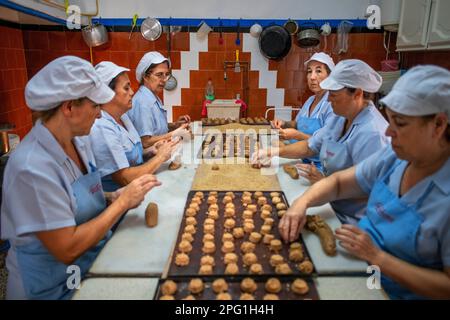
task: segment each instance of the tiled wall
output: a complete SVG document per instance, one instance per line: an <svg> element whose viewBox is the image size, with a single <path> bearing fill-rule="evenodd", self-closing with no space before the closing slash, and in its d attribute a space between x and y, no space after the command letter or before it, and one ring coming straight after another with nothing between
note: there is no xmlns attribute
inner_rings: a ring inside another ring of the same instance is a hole
<svg viewBox="0 0 450 320"><path fill-rule="evenodd" d="M0 123L10 123L15 125L14 132L18 134L23 138L31 128L31 112L26 106L24 96L24 90L27 80L27 75L26 62L22 37L22 31L15 28L4 26L0 26Z"/></svg>

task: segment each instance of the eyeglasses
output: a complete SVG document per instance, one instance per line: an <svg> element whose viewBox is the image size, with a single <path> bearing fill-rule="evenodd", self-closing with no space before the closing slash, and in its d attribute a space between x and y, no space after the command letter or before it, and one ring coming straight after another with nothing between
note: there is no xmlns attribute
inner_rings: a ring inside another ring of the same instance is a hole
<svg viewBox="0 0 450 320"><path fill-rule="evenodd" d="M153 73L149 72L151 73L147 73L153 75L162 80L166 80L170 78L173 75L169 72L170 73L161 73L163 72L157 73Z"/></svg>

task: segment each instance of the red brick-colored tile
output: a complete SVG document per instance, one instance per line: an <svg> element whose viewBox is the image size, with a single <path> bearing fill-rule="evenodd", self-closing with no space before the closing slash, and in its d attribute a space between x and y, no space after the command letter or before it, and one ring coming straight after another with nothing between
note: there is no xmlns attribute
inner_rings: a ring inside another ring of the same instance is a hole
<svg viewBox="0 0 450 320"><path fill-rule="evenodd" d="M379 51L384 52L383 39L383 34L381 33L368 33L364 35L366 40L365 45L366 52L374 52ZM351 50L353 48L349 47L350 51Z"/></svg>
<svg viewBox="0 0 450 320"><path fill-rule="evenodd" d="M174 120L179 119L177 118L183 115L191 113L190 112L190 107L188 106L173 106L172 109L172 116Z"/></svg>
<svg viewBox="0 0 450 320"><path fill-rule="evenodd" d="M240 44L238 45L236 45L237 34L235 33L223 33L224 41L225 51L233 51L238 49L238 50L242 51L242 44L243 40L242 33L239 33Z"/></svg>
<svg viewBox="0 0 450 320"><path fill-rule="evenodd" d="M128 55L129 63L132 68L136 68L139 62L142 58L146 52L142 51L138 51L134 52L128 52Z"/></svg>
<svg viewBox="0 0 450 320"><path fill-rule="evenodd" d="M171 68L176 70L180 70L181 68L181 53L179 52L174 52L172 51L170 55L171 64Z"/></svg>
<svg viewBox="0 0 450 320"><path fill-rule="evenodd" d="M251 106L266 106L267 102L267 89L250 89L249 92L249 98L248 105Z"/></svg>
<svg viewBox="0 0 450 320"><path fill-rule="evenodd" d="M112 32L108 34L110 38L109 41L111 44L110 50L115 51L136 51L138 48L138 43L132 39L129 39L129 33L127 32Z"/></svg>
<svg viewBox="0 0 450 320"><path fill-rule="evenodd" d="M66 32L67 46L68 51L75 50L88 50L89 48L87 44L84 41L82 37L82 33L73 31L74 32Z"/></svg>
<svg viewBox="0 0 450 320"><path fill-rule="evenodd" d="M11 69L18 68L17 56L16 51L15 49L6 49L6 67L7 69Z"/></svg>
<svg viewBox="0 0 450 320"><path fill-rule="evenodd" d="M277 88L293 88L294 71L278 71L277 76Z"/></svg>
<svg viewBox="0 0 450 320"><path fill-rule="evenodd" d="M137 43L137 50L140 51L144 51L146 52L155 50L155 45L154 41L151 41L147 40L140 35L139 35L135 37L133 41L136 41ZM132 38L133 39L133 36Z"/></svg>
<svg viewBox="0 0 450 320"><path fill-rule="evenodd" d="M2 26L0 28L0 48L9 48L10 46L9 41L8 34L11 30L13 28L9 28Z"/></svg>
<svg viewBox="0 0 450 320"><path fill-rule="evenodd" d="M362 53L367 52L366 49L366 34L362 33L352 33L348 34L348 46L349 50L353 53Z"/></svg>
<svg viewBox="0 0 450 320"><path fill-rule="evenodd" d="M111 61L120 66L127 68L129 68L130 65L127 51L120 51L122 52L116 51L111 51L110 55L111 57Z"/></svg>
<svg viewBox="0 0 450 320"><path fill-rule="evenodd" d="M291 52L288 55L285 59L286 59L286 70L291 71L295 71L299 69L300 59L300 54Z"/></svg>
<svg viewBox="0 0 450 320"><path fill-rule="evenodd" d="M49 49L52 50L67 50L67 41L66 33L61 31L56 31L54 32L48 32L49 42Z"/></svg>
<svg viewBox="0 0 450 320"><path fill-rule="evenodd" d="M23 31L24 47L26 49L47 50L49 49L49 43L48 32L42 31ZM81 37L81 32L80 35Z"/></svg>
<svg viewBox="0 0 450 320"><path fill-rule="evenodd" d="M179 32L172 36L172 43L171 47L173 51L189 51L190 49L190 36L188 32Z"/></svg>
<svg viewBox="0 0 450 320"><path fill-rule="evenodd" d="M23 50L24 48L23 40L22 31L17 29L10 29L9 33L8 31L9 39L9 44L11 48L19 49Z"/></svg>
<svg viewBox="0 0 450 320"><path fill-rule="evenodd" d="M181 88L181 104L184 105L191 105L194 103L195 95L194 90L196 90L197 89Z"/></svg>
<svg viewBox="0 0 450 320"><path fill-rule="evenodd" d="M219 43L219 37L220 37L219 33L214 32L210 32L208 35L208 50L209 52L216 51L225 51L225 42L222 34L222 44Z"/></svg>
<svg viewBox="0 0 450 320"><path fill-rule="evenodd" d="M286 89L285 92L285 105L290 106L298 106L299 104L299 90L297 89Z"/></svg>
<svg viewBox="0 0 450 320"><path fill-rule="evenodd" d="M302 91L306 90L307 84L306 73L301 71L296 71L298 72L294 72L292 87L293 88L298 89Z"/></svg>
<svg viewBox="0 0 450 320"><path fill-rule="evenodd" d="M102 61L111 61L111 53L108 49L108 51L104 51L96 50L94 49L93 53L94 59L94 64L97 64L101 62Z"/></svg>
<svg viewBox="0 0 450 320"><path fill-rule="evenodd" d="M199 52L199 69L202 70L213 70L217 69L216 53L214 52Z"/></svg>
<svg viewBox="0 0 450 320"><path fill-rule="evenodd" d="M259 71L250 71L249 74L249 88L254 89L259 87Z"/></svg>

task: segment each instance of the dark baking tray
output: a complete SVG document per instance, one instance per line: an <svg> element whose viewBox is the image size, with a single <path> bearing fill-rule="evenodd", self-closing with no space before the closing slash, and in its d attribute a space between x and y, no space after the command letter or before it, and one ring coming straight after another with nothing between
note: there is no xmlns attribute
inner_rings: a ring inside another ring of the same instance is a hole
<svg viewBox="0 0 450 320"><path fill-rule="evenodd" d="M259 145L259 134L251 134L252 138L251 142L249 144L249 151L245 153L245 137L251 135L243 133L231 133L233 134L225 133L218 133L214 134L206 134L202 142L202 146L197 155L197 159L217 159L239 157L243 157L247 158L256 151L256 147ZM213 147L206 147L206 139L211 136L210 146L221 136L222 141L222 145L220 151L213 157L211 156L212 148ZM230 138L235 139L231 145L233 148L229 150L225 154L224 150L225 142ZM244 149L240 151L238 155L235 155L235 152L237 143L237 139L241 139L241 141L244 145ZM209 148L209 151L206 157L203 154L205 148Z"/></svg>
<svg viewBox="0 0 450 320"><path fill-rule="evenodd" d="M192 294L196 300L216 300L216 294L212 289L212 285L213 281L219 278L223 278L228 284L228 288L227 292L231 295L232 300L239 300L242 293L240 287L240 283L244 277L216 277L212 278L200 277L195 277L203 279L204 285L204 289L202 293L198 294ZM299 295L289 290L291 282L300 277L292 276L287 277L277 277L280 281L282 285L282 290L277 294L280 300L319 300L320 298L315 284L313 278L303 278L307 283L309 287L308 293L304 295ZM160 288L164 281L169 280L173 280L177 285L177 291L174 296L176 300L180 300L191 294L188 289L189 283L192 278L182 277L183 278L177 277L176 278L160 279L159 281L157 290L154 297L155 300L159 300L162 295ZM255 300L263 300L264 295L268 293L265 290L265 283L270 276L265 277L251 277L256 283L258 288L253 294Z"/></svg>
<svg viewBox="0 0 450 320"><path fill-rule="evenodd" d="M184 213L168 272L168 276L199 276L198 272L200 267L200 259L204 255L202 251L203 243L203 225L204 221L207 217L207 210L209 206L206 202L210 191L202 191L204 194L204 199L196 216L197 224L196 228L197 230L192 243L192 251L189 253L190 261L189 265L182 267L175 265L175 259L185 226L185 213ZM221 250L222 244L222 236L224 232L224 224L225 218L223 214L224 210L223 197L227 191L218 191L219 218L215 222L215 240L216 250L214 254L215 264L212 276L223 275L226 267L223 261L224 254ZM258 262L263 266L263 275L284 276L275 273L275 269L270 265L269 261L271 254L268 245L264 244L262 240L257 244L254 252L258 258ZM243 238L234 240L235 246L235 252L238 256L239 275L251 275L243 263L243 256L239 246L245 241L248 241L249 234L245 233ZM236 216L235 214L236 226L242 226L244 220L242 216L243 208L241 201L243 191L233 191L235 195L234 201ZM282 255L293 271L292 275L309 277L298 270L296 266L299 262L293 262L289 261L289 245L283 243L283 250L278 254ZM281 239L277 226L279 221L276 208L273 207L272 216L274 222L271 233L274 234L276 239ZM255 228L253 232L259 232L264 221L260 217L260 206L257 204L257 212L253 215ZM286 198L283 192L279 191L266 191L262 194L268 199L268 203L271 204L270 192L278 192L282 201L288 206ZM297 241L301 243L303 249L304 259L312 261L301 235ZM188 208L192 198L197 191L190 191L186 203L184 211ZM253 197L253 203L257 202ZM315 267L313 273L315 273Z"/></svg>

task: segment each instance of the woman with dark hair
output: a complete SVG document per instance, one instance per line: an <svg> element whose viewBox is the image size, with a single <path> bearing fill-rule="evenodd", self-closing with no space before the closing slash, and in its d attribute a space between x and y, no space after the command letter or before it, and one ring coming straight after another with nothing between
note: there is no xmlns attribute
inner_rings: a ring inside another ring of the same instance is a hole
<svg viewBox="0 0 450 320"><path fill-rule="evenodd" d="M176 123L168 123L167 118L167 112L158 96L164 89L166 82L171 77L169 60L158 52L153 51L145 54L136 67L136 78L140 85L139 89L134 96L132 102L133 106L128 115L133 123L142 141L144 148L151 146L158 141L170 138L174 136L183 136L187 135L187 129L191 120L189 115L184 115L179 117Z"/></svg>
<svg viewBox="0 0 450 320"><path fill-rule="evenodd" d="M121 67L109 61L98 63L95 68L103 83L109 86L115 93L114 98L109 102L101 106L101 118L96 120L89 136L102 180L104 191L114 191L121 187L126 185L136 178L144 174L153 173L159 168L161 164L169 159L176 146L176 141L161 140L147 149L143 149L140 137L126 112L131 109L133 92L129 78L127 73L129 69ZM144 159L150 153L155 155L145 163Z"/></svg>

